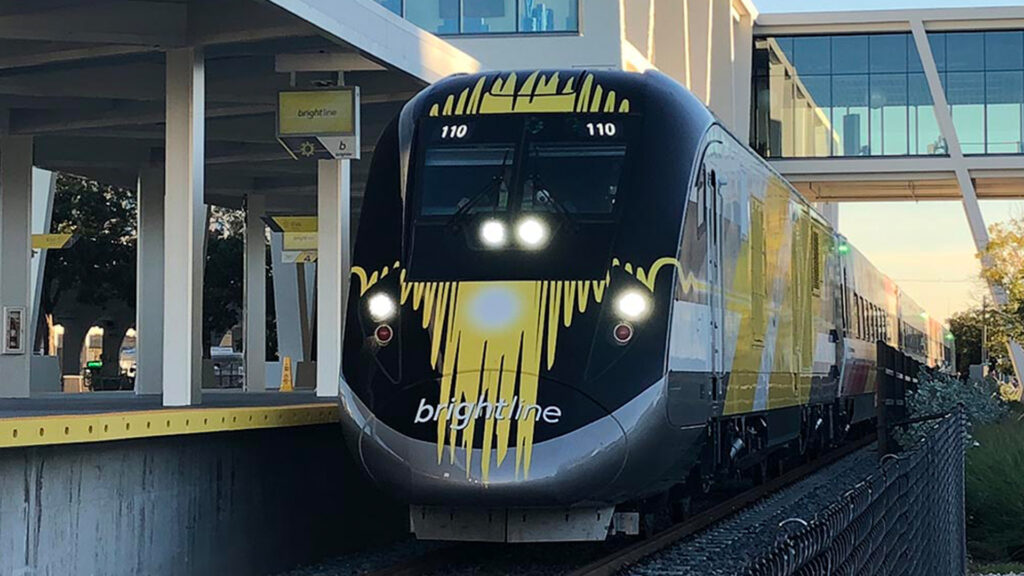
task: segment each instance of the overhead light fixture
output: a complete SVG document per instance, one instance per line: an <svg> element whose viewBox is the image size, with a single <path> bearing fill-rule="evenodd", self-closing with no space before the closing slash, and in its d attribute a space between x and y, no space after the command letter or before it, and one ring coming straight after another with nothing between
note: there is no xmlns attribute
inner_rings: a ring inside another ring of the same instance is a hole
<svg viewBox="0 0 1024 576"><path fill-rule="evenodd" d="M377 293L369 298L368 303L369 314L373 320L379 322L390 319L394 316L397 309L395 302L391 297L383 293Z"/></svg>
<svg viewBox="0 0 1024 576"><path fill-rule="evenodd" d="M488 219L481 224L480 231L480 239L483 244L492 248L499 248L505 246L507 241L507 233L505 224L499 220L493 219Z"/></svg>
<svg viewBox="0 0 1024 576"><path fill-rule="evenodd" d="M548 238L548 229L545 223L537 217L527 217L519 221L516 230L516 234L519 242L528 248L535 249L544 245Z"/></svg>

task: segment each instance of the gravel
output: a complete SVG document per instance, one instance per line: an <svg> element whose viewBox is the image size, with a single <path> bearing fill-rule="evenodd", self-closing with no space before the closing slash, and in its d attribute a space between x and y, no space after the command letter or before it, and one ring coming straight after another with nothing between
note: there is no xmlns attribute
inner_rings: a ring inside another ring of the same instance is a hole
<svg viewBox="0 0 1024 576"><path fill-rule="evenodd" d="M628 568L625 573L634 576L676 575L731 576L742 572L749 562L769 549L783 533L779 523L792 519L797 524L800 520L809 521L817 511L822 510L878 468L877 452L871 445L768 497L735 515Z"/></svg>

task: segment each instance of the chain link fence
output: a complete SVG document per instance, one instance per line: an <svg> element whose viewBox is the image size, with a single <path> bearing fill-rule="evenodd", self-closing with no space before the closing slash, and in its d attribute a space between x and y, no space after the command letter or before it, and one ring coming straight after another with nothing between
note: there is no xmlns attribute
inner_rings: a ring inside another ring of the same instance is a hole
<svg viewBox="0 0 1024 576"><path fill-rule="evenodd" d="M855 486L809 521L798 519L781 523L779 539L772 549L749 565L748 576L873 575L964 575L967 567L964 498L964 451L968 424L963 409L939 419L933 431L912 450L883 457L879 470Z"/></svg>

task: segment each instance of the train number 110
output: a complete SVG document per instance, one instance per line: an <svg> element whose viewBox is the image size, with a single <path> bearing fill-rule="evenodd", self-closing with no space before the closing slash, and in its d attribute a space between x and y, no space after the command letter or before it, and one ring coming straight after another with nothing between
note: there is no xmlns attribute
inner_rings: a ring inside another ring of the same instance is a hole
<svg viewBox="0 0 1024 576"><path fill-rule="evenodd" d="M616 125L611 122L601 122L597 123L587 123L586 127L590 136L614 136L617 131Z"/></svg>
<svg viewBox="0 0 1024 576"><path fill-rule="evenodd" d="M467 136L468 130L468 126L464 124L459 124L457 125L446 125L442 127L442 139L461 139Z"/></svg>

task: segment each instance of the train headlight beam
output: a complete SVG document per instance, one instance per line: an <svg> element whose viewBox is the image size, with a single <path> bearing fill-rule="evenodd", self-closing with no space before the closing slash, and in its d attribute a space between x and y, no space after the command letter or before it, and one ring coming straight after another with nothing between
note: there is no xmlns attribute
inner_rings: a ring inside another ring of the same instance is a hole
<svg viewBox="0 0 1024 576"><path fill-rule="evenodd" d="M375 322L381 322L393 318L397 310L395 302L389 295L382 293L377 293L369 298L367 305L370 316Z"/></svg>

